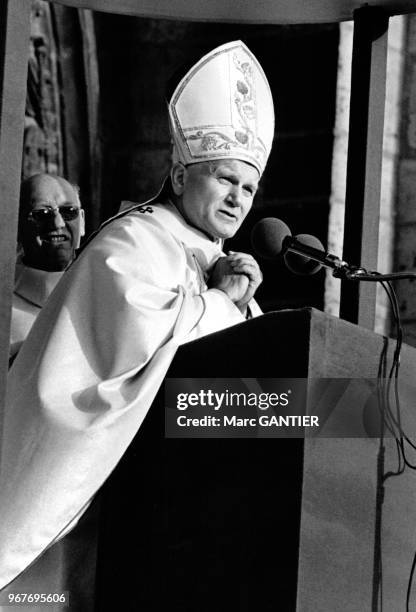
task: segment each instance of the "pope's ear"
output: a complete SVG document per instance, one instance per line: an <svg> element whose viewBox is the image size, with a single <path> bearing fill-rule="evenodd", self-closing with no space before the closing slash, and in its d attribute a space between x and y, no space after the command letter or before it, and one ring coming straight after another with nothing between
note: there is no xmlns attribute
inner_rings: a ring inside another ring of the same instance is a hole
<svg viewBox="0 0 416 612"><path fill-rule="evenodd" d="M187 170L183 164L179 162L175 162L172 166L170 173L171 181L173 190L176 196L181 196L183 193L186 180L186 176Z"/></svg>

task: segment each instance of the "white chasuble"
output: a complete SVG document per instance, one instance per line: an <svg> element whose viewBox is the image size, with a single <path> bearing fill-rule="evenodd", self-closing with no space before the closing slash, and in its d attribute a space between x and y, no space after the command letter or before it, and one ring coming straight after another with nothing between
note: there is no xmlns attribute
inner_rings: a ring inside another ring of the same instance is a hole
<svg viewBox="0 0 416 612"><path fill-rule="evenodd" d="M94 495L118 462L142 423L179 345L193 339L243 321L242 314L223 292L205 287L205 276L221 254L221 246L187 224L172 204L142 205L105 225L65 274L39 315L10 372L3 432L0 484L0 588L7 584L39 557L46 548L58 540L82 514Z"/></svg>

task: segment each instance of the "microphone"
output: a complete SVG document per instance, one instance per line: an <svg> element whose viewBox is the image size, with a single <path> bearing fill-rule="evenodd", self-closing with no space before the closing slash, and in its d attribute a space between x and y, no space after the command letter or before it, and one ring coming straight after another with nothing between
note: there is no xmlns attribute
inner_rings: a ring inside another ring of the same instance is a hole
<svg viewBox="0 0 416 612"><path fill-rule="evenodd" d="M278 218L268 217L260 220L253 228L251 234L252 246L258 256L268 259L275 259L282 254L288 268L297 274L314 274L323 266L333 269L333 276L340 279L354 281L369 281L374 282L410 279L416 279L416 273L412 271L394 272L386 274L382 274L376 271L368 271L364 268L357 266L353 266L326 251L322 244L316 237L306 234L292 235L290 230L286 224Z"/></svg>
<svg viewBox="0 0 416 612"><path fill-rule="evenodd" d="M289 270L296 274L303 275L312 275L316 273L321 269L323 264L312 257L308 257L304 256L305 250L303 247L310 249L309 254L312 254L316 251L320 253L324 252L324 247L320 241L312 235L306 234L300 234L293 237L285 237L283 246L285 247L285 244L288 239L292 242L287 247L287 249L283 256L285 263ZM299 248L296 250L296 246Z"/></svg>
<svg viewBox="0 0 416 612"><path fill-rule="evenodd" d="M305 275L315 274L323 266L340 271L350 267L337 257L328 253L322 244L316 237L306 234L292 235L290 230L284 222L277 218L269 217L260 220L254 227L251 234L251 240L253 248L258 255L267 259L274 259L283 254L286 265L293 273Z"/></svg>

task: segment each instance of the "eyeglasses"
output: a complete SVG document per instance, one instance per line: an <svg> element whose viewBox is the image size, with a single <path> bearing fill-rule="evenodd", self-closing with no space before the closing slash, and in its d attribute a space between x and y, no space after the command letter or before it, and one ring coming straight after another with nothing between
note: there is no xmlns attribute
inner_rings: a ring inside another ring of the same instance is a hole
<svg viewBox="0 0 416 612"><path fill-rule="evenodd" d="M29 213L27 219L37 224L41 224L50 221L55 215L58 211L64 221L71 221L77 218L79 215L80 208L72 206L65 205L55 208L49 207L45 207L34 209Z"/></svg>

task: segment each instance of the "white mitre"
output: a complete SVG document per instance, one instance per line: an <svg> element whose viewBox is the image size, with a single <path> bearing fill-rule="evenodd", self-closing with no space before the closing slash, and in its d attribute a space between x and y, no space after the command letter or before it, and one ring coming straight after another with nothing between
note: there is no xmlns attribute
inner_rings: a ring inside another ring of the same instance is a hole
<svg viewBox="0 0 416 612"><path fill-rule="evenodd" d="M234 41L215 48L192 67L182 79L176 88L169 103L170 128L174 146L173 161L179 160L185 165L204 161L231 158L245 161L255 166L261 175L264 170L272 145L274 134L274 109L270 87L262 68L255 57L242 41Z"/></svg>

